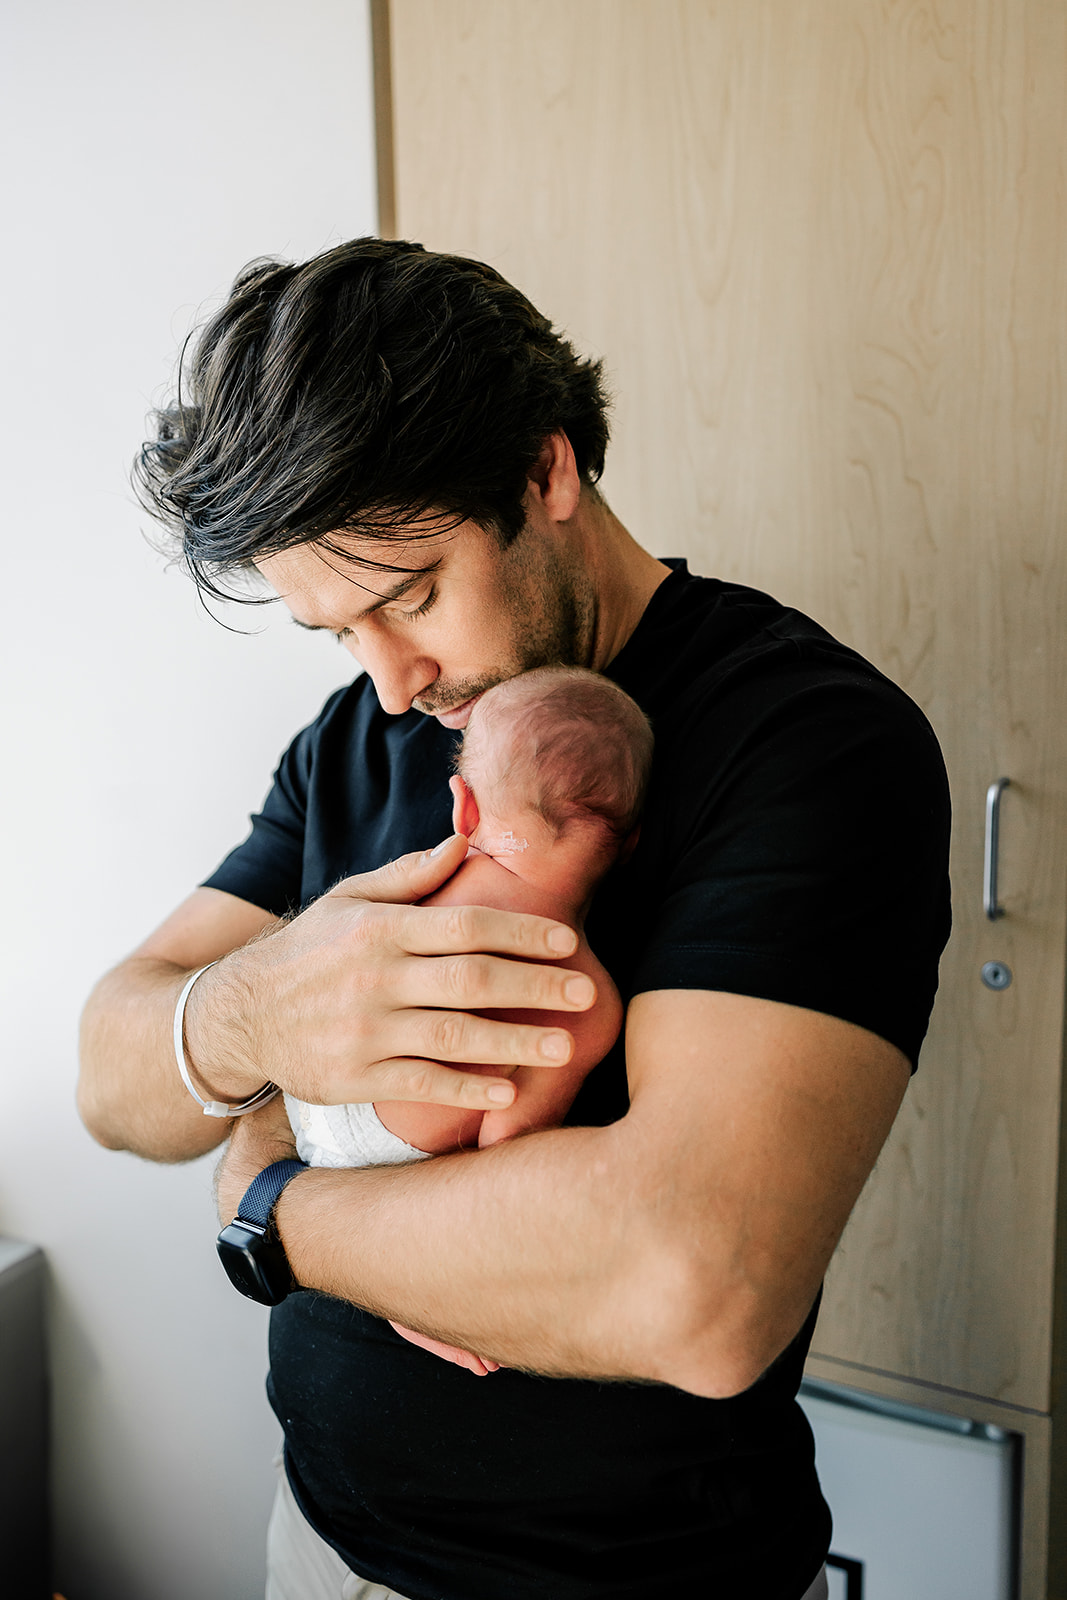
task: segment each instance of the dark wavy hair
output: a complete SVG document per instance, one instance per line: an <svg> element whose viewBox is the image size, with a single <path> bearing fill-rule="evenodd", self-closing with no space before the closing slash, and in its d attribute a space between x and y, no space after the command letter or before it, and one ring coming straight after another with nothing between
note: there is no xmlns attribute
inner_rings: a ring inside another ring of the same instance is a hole
<svg viewBox="0 0 1067 1600"><path fill-rule="evenodd" d="M344 531L387 542L423 537L472 519L507 546L522 529L526 478L549 434L562 430L570 439L583 482L593 485L601 475L609 432L601 362L584 360L521 293L492 268L477 261L428 251L416 243L366 237L346 243L299 265L259 259L242 271L223 307L186 343L174 402L154 414L155 436L143 445L133 470L141 503L167 527L203 593L237 599L217 583L222 575L248 569L253 560L313 540L341 557L347 553L328 537Z"/></svg>

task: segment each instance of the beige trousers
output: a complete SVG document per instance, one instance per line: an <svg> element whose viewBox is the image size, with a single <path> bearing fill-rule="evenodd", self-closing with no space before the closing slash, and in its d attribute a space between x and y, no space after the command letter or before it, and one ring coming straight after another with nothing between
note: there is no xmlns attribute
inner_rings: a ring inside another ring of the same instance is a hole
<svg viewBox="0 0 1067 1600"><path fill-rule="evenodd" d="M333 1549L320 1538L304 1517L296 1503L283 1470L281 1474L268 1534L268 1566L266 1600L405 1600L395 1591L363 1579L349 1569ZM828 1591L826 1573L823 1569L801 1600L827 1600Z"/></svg>

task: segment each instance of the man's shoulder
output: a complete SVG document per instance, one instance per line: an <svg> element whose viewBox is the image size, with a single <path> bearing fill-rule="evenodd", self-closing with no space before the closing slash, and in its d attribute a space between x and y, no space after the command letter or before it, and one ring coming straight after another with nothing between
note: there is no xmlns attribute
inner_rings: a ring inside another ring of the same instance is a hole
<svg viewBox="0 0 1067 1600"><path fill-rule="evenodd" d="M756 588L689 573L684 563L674 561L672 573L657 592L628 645L612 665L610 674L640 702L666 743L677 737L688 743L699 737L702 724L714 725L721 737L734 728L751 732L758 726L819 720L834 707L914 732L929 732L923 713L909 696L863 656L802 611Z"/></svg>

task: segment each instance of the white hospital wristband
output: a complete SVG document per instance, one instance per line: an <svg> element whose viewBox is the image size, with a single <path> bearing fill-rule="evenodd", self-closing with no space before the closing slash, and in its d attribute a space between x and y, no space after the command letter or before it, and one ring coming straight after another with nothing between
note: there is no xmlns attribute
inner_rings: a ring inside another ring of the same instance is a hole
<svg viewBox="0 0 1067 1600"><path fill-rule="evenodd" d="M232 1105L217 1101L205 1101L198 1092L191 1081L184 1043L184 1017L188 997L194 985L201 975L217 962L211 962L193 972L186 982L179 996L174 1013L173 1034L175 1056L182 1080L190 1096L201 1106L204 1115L222 1118L240 1116L251 1112L266 1104L279 1093L279 1089L269 1081L255 1096L237 1105Z"/></svg>

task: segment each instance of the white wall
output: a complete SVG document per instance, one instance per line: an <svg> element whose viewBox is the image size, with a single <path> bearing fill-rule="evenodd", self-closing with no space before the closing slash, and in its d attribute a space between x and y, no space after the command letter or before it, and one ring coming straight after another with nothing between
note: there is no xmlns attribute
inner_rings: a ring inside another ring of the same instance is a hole
<svg viewBox="0 0 1067 1600"><path fill-rule="evenodd" d="M282 746L351 667L336 646L256 612L230 619L262 631L251 638L227 633L199 611L190 582L146 548L126 475L148 408L164 391L178 339L251 256L302 256L374 227L368 16L364 0L188 0L179 8L150 0L39 0L5 8L2 147L11 157L3 178L2 539L4 943L0 1092L6 1152L0 1167L0 1232L38 1241L53 1273L56 1586L73 1600L244 1600L262 1592L263 1546L277 1430L264 1399L266 1313L235 1295L215 1260L209 1162L164 1169L95 1147L73 1110L76 1016L95 977L139 940L241 836Z"/></svg>

